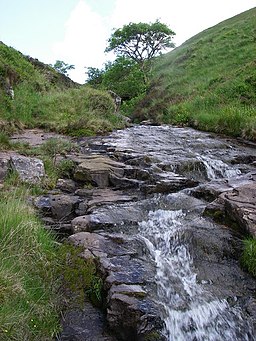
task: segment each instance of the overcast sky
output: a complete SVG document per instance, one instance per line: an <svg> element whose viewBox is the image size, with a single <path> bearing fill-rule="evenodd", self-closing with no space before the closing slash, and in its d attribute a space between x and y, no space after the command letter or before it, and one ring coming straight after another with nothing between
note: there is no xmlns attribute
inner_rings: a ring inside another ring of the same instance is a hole
<svg viewBox="0 0 256 341"><path fill-rule="evenodd" d="M96 67L101 67L110 57L104 51L113 28L119 28L130 22L153 22L157 19L166 24L176 33L174 41L177 46L197 33L246 10L256 6L256 0L0 0L0 41L15 48L25 54L38 59L43 62L53 64L57 60L61 60L67 63L75 65L76 69L70 72L70 77L83 84L86 78L84 66Z"/></svg>

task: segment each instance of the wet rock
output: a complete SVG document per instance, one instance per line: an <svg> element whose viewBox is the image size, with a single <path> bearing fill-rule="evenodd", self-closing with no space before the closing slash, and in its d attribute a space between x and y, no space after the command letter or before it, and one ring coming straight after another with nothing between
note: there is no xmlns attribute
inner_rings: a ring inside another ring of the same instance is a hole
<svg viewBox="0 0 256 341"><path fill-rule="evenodd" d="M75 216L75 211L78 206L79 202L79 197L75 196L60 194L61 195L55 195L41 196L34 199L34 205L43 215L50 216L56 221L62 221L60 222L69 221Z"/></svg>
<svg viewBox="0 0 256 341"><path fill-rule="evenodd" d="M109 187L109 180L110 174L113 174L114 176L121 177L124 175L124 169L125 165L112 160L109 158L102 156L97 155L95 156L88 156L87 159L77 166L74 175L75 180L93 184L101 188Z"/></svg>
<svg viewBox="0 0 256 341"><path fill-rule="evenodd" d="M115 191L109 188L105 188L107 189L94 189L91 194L91 200L88 201L88 207L90 208L101 205L106 204L110 204L121 203L131 201L135 199L137 197L134 195L128 195L124 193L125 192L119 190L115 190Z"/></svg>
<svg viewBox="0 0 256 341"><path fill-rule="evenodd" d="M109 179L111 185L118 188L122 189L127 188L139 187L143 182L139 180L135 179L131 179L123 177L120 177L113 174L110 174Z"/></svg>
<svg viewBox="0 0 256 341"><path fill-rule="evenodd" d="M227 190L219 194L218 198L211 203L206 207L205 214L209 214L218 221L222 219L232 226L232 222L239 229L241 233L248 233L253 236L256 236L256 186L255 175L252 174L244 178L240 181L228 181L229 186Z"/></svg>
<svg viewBox="0 0 256 341"><path fill-rule="evenodd" d="M35 158L32 158L19 155L15 155L17 156L12 156L10 160L10 167L16 172L17 172L21 180L28 183L35 184L40 183L42 179L45 175L45 171L43 161L39 159Z"/></svg>
<svg viewBox="0 0 256 341"><path fill-rule="evenodd" d="M133 249L130 242L124 239L109 235L100 235L95 233L82 232L69 236L69 241L77 246L83 247L85 251L80 254L85 258L92 256L97 260L99 268L105 279L104 283L104 287L107 293L107 300L106 304L107 312L107 319L110 329L114 331L119 340L146 340L150 333L159 331L162 327L162 322L159 316L159 309L148 296L148 292L144 287L147 283L151 283L154 279L154 270L150 264L136 258L136 250Z"/></svg>
<svg viewBox="0 0 256 341"><path fill-rule="evenodd" d="M178 191L185 188L193 187L199 184L195 181L178 175L178 174L170 172L161 172L163 173L156 174L155 177L155 183L153 184L146 184L142 186L142 189L147 193L170 193Z"/></svg>
<svg viewBox="0 0 256 341"><path fill-rule="evenodd" d="M63 329L60 336L59 336L58 340L63 341L117 341L114 336L110 336L107 330L107 324L106 319L103 313L98 308L94 307L88 302L86 302L82 309L69 309L64 315L62 319L62 327Z"/></svg>
<svg viewBox="0 0 256 341"><path fill-rule="evenodd" d="M115 227L119 228L126 224L135 225L143 219L143 214L140 209L135 207L132 205L119 204L121 205L107 207L100 207L96 209L90 214L74 218L72 221L72 229L75 233L83 231L92 231L97 229L101 229L105 230L110 228Z"/></svg>

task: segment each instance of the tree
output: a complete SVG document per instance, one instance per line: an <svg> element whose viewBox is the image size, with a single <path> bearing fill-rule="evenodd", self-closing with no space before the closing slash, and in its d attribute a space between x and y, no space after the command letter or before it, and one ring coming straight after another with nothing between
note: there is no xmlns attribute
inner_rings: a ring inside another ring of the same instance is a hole
<svg viewBox="0 0 256 341"><path fill-rule="evenodd" d="M119 57L113 62L108 64L102 79L102 86L107 89L110 89L117 93L124 100L129 100L137 96L145 91L144 76L138 64L134 60L123 57Z"/></svg>
<svg viewBox="0 0 256 341"><path fill-rule="evenodd" d="M55 64L53 66L54 69L59 72L67 76L68 76L68 71L72 69L75 69L75 66L73 65L68 64L63 61L57 60L56 60Z"/></svg>
<svg viewBox="0 0 256 341"><path fill-rule="evenodd" d="M154 23L131 23L122 27L124 28L117 29L111 36L108 41L108 45L105 51L106 52L114 51L117 55L121 55L130 58L138 63L142 63L146 60L149 60L156 56L164 49L175 47L174 46L172 39L175 34L166 24L160 23L158 20Z"/></svg>
<svg viewBox="0 0 256 341"><path fill-rule="evenodd" d="M87 71L84 73L87 75L88 79L87 78L87 83L93 86L96 86L101 84L102 82L105 70L93 67L85 67Z"/></svg>

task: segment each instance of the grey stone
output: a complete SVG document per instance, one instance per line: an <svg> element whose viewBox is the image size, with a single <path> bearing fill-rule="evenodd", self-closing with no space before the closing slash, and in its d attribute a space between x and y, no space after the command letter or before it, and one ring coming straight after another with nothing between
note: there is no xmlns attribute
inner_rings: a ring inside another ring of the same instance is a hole
<svg viewBox="0 0 256 341"><path fill-rule="evenodd" d="M71 179L58 179L56 184L56 188L59 189L64 192L71 193L75 192L76 188L76 186L75 182Z"/></svg>
<svg viewBox="0 0 256 341"><path fill-rule="evenodd" d="M75 214L75 210L79 202L79 198L77 196L63 195L51 195L50 198L51 212L54 219L62 221L68 221L73 218Z"/></svg>
<svg viewBox="0 0 256 341"><path fill-rule="evenodd" d="M122 177L124 174L124 169L125 165L121 163L113 161L109 158L97 155L98 156L93 156L89 157L84 161L77 166L74 176L75 180L86 182L97 186L101 188L109 187L109 178L110 174L114 174L115 176Z"/></svg>
<svg viewBox="0 0 256 341"><path fill-rule="evenodd" d="M21 180L28 183L35 184L40 183L42 179L45 175L45 171L43 161L37 158L32 158L19 155L16 155L11 157L10 161L10 165L13 170L17 172Z"/></svg>

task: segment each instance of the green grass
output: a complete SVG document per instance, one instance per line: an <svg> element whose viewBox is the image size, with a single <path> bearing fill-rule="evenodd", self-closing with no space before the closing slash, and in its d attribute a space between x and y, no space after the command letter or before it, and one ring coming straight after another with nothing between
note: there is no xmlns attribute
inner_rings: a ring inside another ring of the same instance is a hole
<svg viewBox="0 0 256 341"><path fill-rule="evenodd" d="M60 244L52 233L45 229L33 210L27 203L28 197L37 192L35 188L28 188L19 184L18 180L12 177L1 192L0 205L1 214L0 219L0 337L1 341L19 340L40 341L52 340L60 331L60 324L61 312L71 305L84 302L85 294L94 301L98 305L101 301L102 279L98 276L95 263L91 260L85 260L79 257L81 250L68 244ZM74 294L75 300L65 296L67 289Z"/></svg>
<svg viewBox="0 0 256 341"><path fill-rule="evenodd" d="M114 114L114 103L110 95L105 91L95 90L88 86L81 86L75 83L49 66L37 61L33 61L12 48L0 43L0 130L10 134L19 128L32 128L39 127L48 130L60 132L74 136L88 136L98 134L103 134L117 128L125 127L122 119ZM5 89L10 82L14 90L14 99L9 98L6 94Z"/></svg>
<svg viewBox="0 0 256 341"><path fill-rule="evenodd" d="M139 120L149 118L159 122L188 125L201 129L256 140L256 63L255 54L256 32L255 24L256 16L256 7L204 31L193 37L171 52L160 57L155 62L151 87L147 94L137 107L133 117Z"/></svg>
<svg viewBox="0 0 256 341"><path fill-rule="evenodd" d="M10 102L8 106L0 114L0 119L7 122L15 121L24 127L31 128L39 127L49 131L53 131L67 134L73 136L88 136L98 134L103 134L116 128L120 128L124 127L124 122L114 114L114 104L108 92L96 90L86 86L76 89L57 90L53 89L47 92L38 92L33 89L31 84L23 82L16 87L14 100Z"/></svg>
<svg viewBox="0 0 256 341"><path fill-rule="evenodd" d="M256 239L253 239L252 238L244 240L244 247L241 262L242 260L242 264L248 271L250 273L255 277L256 277Z"/></svg>
<svg viewBox="0 0 256 341"><path fill-rule="evenodd" d="M15 191L13 194L1 193L0 206L1 211L0 222L0 335L0 340L50 340L53 335L59 330L59 296L58 291L60 283L58 281L55 274L57 258L56 247L54 239L42 226L31 209L22 198L27 197L26 193L16 196Z"/></svg>

